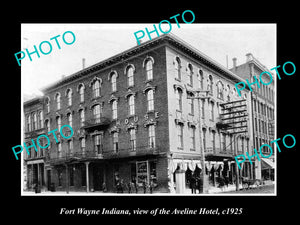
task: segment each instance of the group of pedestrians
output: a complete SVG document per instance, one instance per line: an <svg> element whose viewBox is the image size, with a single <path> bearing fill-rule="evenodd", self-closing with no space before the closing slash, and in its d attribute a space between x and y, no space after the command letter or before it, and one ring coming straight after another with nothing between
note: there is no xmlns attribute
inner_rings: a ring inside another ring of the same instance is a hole
<svg viewBox="0 0 300 225"><path fill-rule="evenodd" d="M139 185L135 179L133 179L127 183L126 182L125 184L123 179L117 179L116 182L116 192L119 193L123 193L127 190L128 193L136 193L136 195L139 191L140 186ZM156 186L153 180L151 178L150 183L148 183L146 178L145 178L142 183L142 185L143 193L146 194L147 192L147 191L151 194L152 194L155 187Z"/></svg>
<svg viewBox="0 0 300 225"><path fill-rule="evenodd" d="M200 177L193 175L192 175L189 181L190 185L190 187L192 194L196 194L196 191L197 189L199 194L201 192L201 188L203 184L201 179L200 178Z"/></svg>

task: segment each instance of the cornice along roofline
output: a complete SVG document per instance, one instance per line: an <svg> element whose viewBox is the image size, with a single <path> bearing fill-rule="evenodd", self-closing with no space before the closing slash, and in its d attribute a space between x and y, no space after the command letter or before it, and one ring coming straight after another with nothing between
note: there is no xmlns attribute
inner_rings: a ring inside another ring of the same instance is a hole
<svg viewBox="0 0 300 225"><path fill-rule="evenodd" d="M69 82L93 72L97 71L109 66L118 62L123 61L134 55L142 52L146 49L156 46L169 44L178 49L184 52L200 61L206 65L211 67L217 71L228 77L236 82L242 82L246 83L246 81L229 70L211 58L190 45L178 37L173 34L164 34L151 40L145 42L140 45L135 46L131 48L109 58L79 71L71 75L65 77L49 85L40 89L43 93L47 92Z"/></svg>

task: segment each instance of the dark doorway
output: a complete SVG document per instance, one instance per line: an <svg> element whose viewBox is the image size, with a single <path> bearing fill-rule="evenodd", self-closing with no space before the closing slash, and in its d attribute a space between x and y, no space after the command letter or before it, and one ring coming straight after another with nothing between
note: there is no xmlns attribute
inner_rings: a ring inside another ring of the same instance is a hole
<svg viewBox="0 0 300 225"><path fill-rule="evenodd" d="M93 163L93 179L94 187L94 191L100 191L102 190L103 178L103 166L100 164L95 163L94 165Z"/></svg>
<svg viewBox="0 0 300 225"><path fill-rule="evenodd" d="M51 170L47 170L47 188L49 192L51 188Z"/></svg>

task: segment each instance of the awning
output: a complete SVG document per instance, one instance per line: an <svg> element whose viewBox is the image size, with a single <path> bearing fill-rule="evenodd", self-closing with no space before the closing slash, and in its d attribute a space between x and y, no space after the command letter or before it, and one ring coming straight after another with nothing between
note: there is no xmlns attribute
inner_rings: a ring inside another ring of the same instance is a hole
<svg viewBox="0 0 300 225"><path fill-rule="evenodd" d="M169 169L173 174L179 165L180 169L187 170L188 167L191 171L194 171L196 168L196 166L201 169L201 164L200 160L195 160L177 159L171 159L169 163Z"/></svg>
<svg viewBox="0 0 300 225"><path fill-rule="evenodd" d="M261 168L262 170L267 169L274 169L275 167L275 163L271 160L267 158L260 158L262 159Z"/></svg>

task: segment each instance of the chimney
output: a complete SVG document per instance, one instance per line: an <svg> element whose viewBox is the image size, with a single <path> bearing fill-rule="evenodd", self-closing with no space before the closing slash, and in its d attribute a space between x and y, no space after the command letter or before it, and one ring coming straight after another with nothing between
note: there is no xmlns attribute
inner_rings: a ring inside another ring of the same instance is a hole
<svg viewBox="0 0 300 225"><path fill-rule="evenodd" d="M82 69L86 68L85 67L85 58L82 58Z"/></svg>
<svg viewBox="0 0 300 225"><path fill-rule="evenodd" d="M236 67L237 59L235 56L232 60L233 60L233 67L234 71L236 71Z"/></svg>
<svg viewBox="0 0 300 225"><path fill-rule="evenodd" d="M253 60L253 56L252 53L247 53L246 56L246 62L248 62L252 60Z"/></svg>

